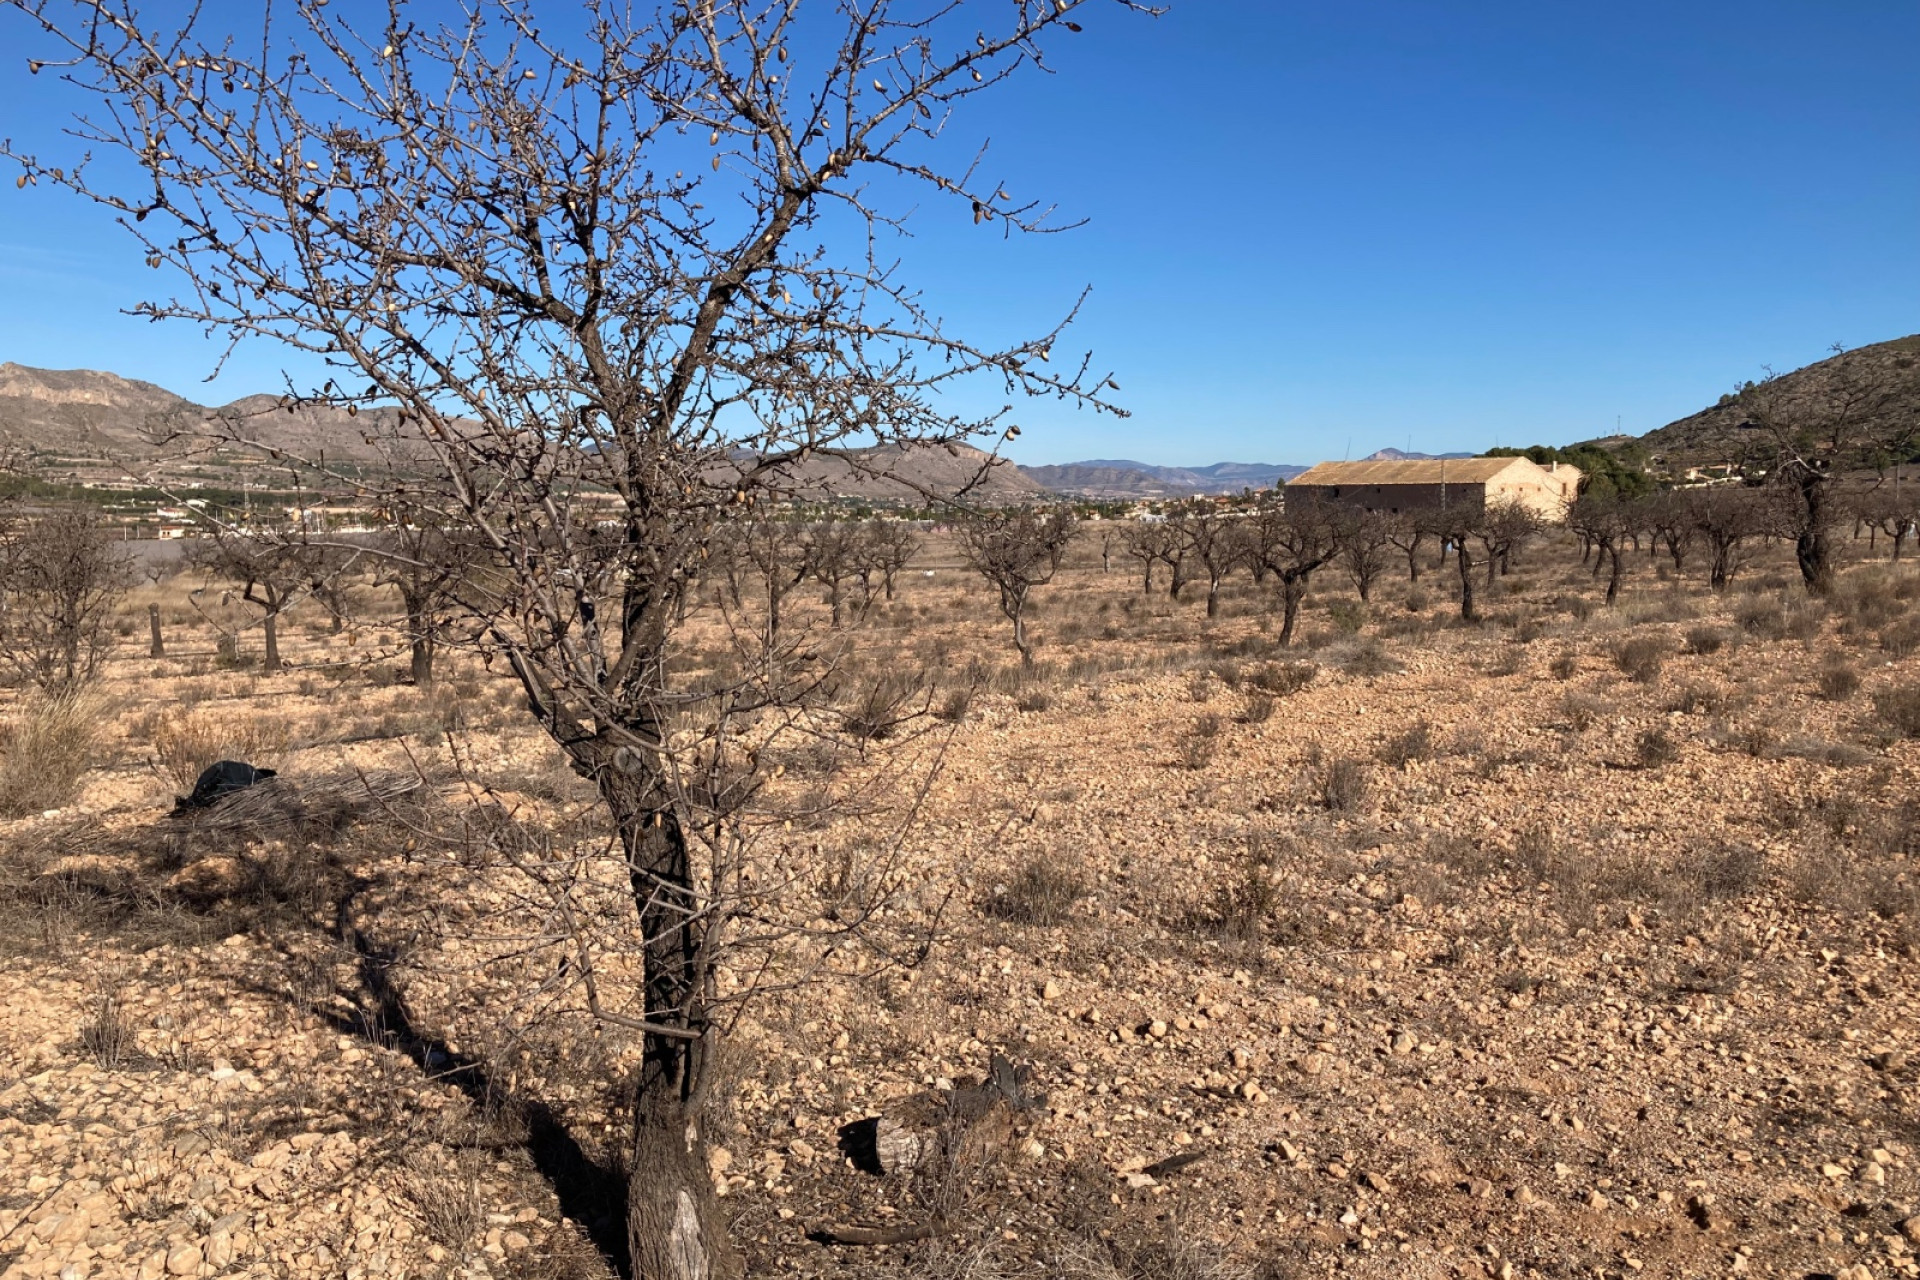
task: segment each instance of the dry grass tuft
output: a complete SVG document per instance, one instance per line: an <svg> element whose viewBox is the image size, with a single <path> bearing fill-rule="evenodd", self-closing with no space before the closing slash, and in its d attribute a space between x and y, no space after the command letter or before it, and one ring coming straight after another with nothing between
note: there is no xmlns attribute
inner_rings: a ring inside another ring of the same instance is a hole
<svg viewBox="0 0 1920 1280"><path fill-rule="evenodd" d="M1616 666L1632 680L1638 683L1651 683L1658 679L1671 650L1665 636L1648 635L1628 638L1615 647L1612 656Z"/></svg>
<svg viewBox="0 0 1920 1280"><path fill-rule="evenodd" d="M434 1241L456 1252L463 1252L478 1233L485 1220L485 1211L478 1182L471 1170L442 1155L437 1159L422 1151L408 1161L412 1175L408 1188L421 1226Z"/></svg>
<svg viewBox="0 0 1920 1280"><path fill-rule="evenodd" d="M1074 903L1089 892L1084 875L1077 866L1067 865L1054 858L1036 858L1024 864L1011 882L992 897L987 905L991 914L1016 923L1049 926L1066 920Z"/></svg>
<svg viewBox="0 0 1920 1280"><path fill-rule="evenodd" d="M200 709L178 709L159 718L150 728L156 770L181 793L189 792L203 770L222 759L238 760L257 766L276 767L287 749L288 737L286 725L256 720L219 719Z"/></svg>
<svg viewBox="0 0 1920 1280"><path fill-rule="evenodd" d="M82 1027L80 1037L82 1046L98 1067L104 1070L117 1070L131 1058L135 1051L135 1031L131 1020L113 995L103 993L98 998L92 1015Z"/></svg>
<svg viewBox="0 0 1920 1280"><path fill-rule="evenodd" d="M18 817L63 807L77 796L84 774L94 765L107 701L96 693L82 691L54 696L35 696L23 701L13 721L0 730L0 816Z"/></svg>

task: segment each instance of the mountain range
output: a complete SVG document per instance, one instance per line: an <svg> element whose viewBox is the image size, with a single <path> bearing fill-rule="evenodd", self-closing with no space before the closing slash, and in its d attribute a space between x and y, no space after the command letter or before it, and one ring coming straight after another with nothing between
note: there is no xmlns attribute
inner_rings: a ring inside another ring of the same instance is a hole
<svg viewBox="0 0 1920 1280"><path fill-rule="evenodd" d="M260 418L258 435L296 454L347 463L372 462L384 455L379 441L392 436L394 409L373 409L354 417L339 409L303 406L284 413L276 396L255 395L209 409L153 384L92 370L47 370L0 362L0 446L25 455L45 479L115 484L125 478L120 463L154 458L162 453L155 440L171 426L189 427L213 414ZM988 502L1036 501L1051 495L1118 500L1166 500L1273 487L1306 470L1304 465L1228 462L1182 468L1127 459L1096 459L1041 466L1019 466L964 446L885 447L868 451L857 466L837 458L813 458L792 477L806 496L916 502L920 490L951 491L973 482L972 496ZM1920 334L1847 351L1773 379L1765 390L1776 401L1790 401L1809 429L1818 430L1826 419L1870 403L1874 420L1909 421L1920 415ZM1662 466L1737 460L1752 442L1748 407L1731 392L1718 403L1640 437L1621 436L1590 442L1613 451L1632 450ZM225 467L228 476L261 463L242 452L217 450L195 457L188 475ZM1464 458L1470 453L1428 454L1383 447L1365 460Z"/></svg>
<svg viewBox="0 0 1920 1280"><path fill-rule="evenodd" d="M187 428L214 415L260 418L256 436L304 457L324 456L343 463L371 463L383 455L369 440L391 438L393 410L367 410L355 417L335 408L303 406L283 415L278 397L257 394L218 406L202 406L153 384L94 370L48 370L0 362L0 441L28 452L38 472L49 479L114 483L124 478L119 464L153 459L161 450L155 441L173 427ZM1192 468L1168 467L1128 460L1097 460L1047 467L1021 467L963 445L905 449L893 445L865 451L857 466L835 457L814 457L791 477L803 497L914 502L920 489L949 493L968 485L972 496L990 502L1032 501L1052 495L1110 498L1177 498L1269 487L1305 469L1299 466L1227 462ZM195 466L246 468L260 461L240 451L218 451L195 458Z"/></svg>

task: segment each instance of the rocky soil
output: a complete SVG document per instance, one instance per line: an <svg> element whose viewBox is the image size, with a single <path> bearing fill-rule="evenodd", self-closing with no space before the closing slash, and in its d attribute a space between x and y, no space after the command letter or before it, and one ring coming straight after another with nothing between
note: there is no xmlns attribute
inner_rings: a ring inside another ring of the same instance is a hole
<svg viewBox="0 0 1920 1280"><path fill-rule="evenodd" d="M783 863L809 866L791 908L827 923L856 899L927 953L791 950L778 963L837 976L746 1006L714 1117L713 1173L757 1276L1841 1276L1919 1275L1912 950L1920 931L1914 744L1895 703L1919 675L1898 636L1920 578L1862 565L1833 604L1807 607L1768 566L1726 601L1645 567L1621 608L1600 611L1569 547L1536 548L1480 628L1448 626L1437 586L1357 610L1329 578L1296 653L1272 652L1259 599L1244 582L1217 623L1086 565L1049 588L1039 621L1048 668L1026 679L1011 668L984 595L937 562L856 636L856 663L920 667L982 686L955 722L850 762L889 801L777 833ZM504 681L459 663L431 696L390 685L377 663L333 677L215 671L189 641L165 662L121 658L114 748L74 806L0 827L6 895L0 1029L0 1276L602 1276L618 1254L625 1035L530 997L552 973L523 945L530 898L509 868L441 853L389 814L334 840L284 839L162 863L152 831L172 788L147 765L169 707L280 725L285 777L422 763L444 812L464 802L445 731L518 824L577 840L593 828L587 796L519 717ZM844 1125L924 1109L986 1071L994 1053L1030 1065L1037 1103L991 1143L911 1176L872 1177L841 1154ZM919 1223L937 1212L947 1230L931 1241L874 1248L810 1243L811 1229ZM346 646L317 625L287 644L296 664ZM831 782L798 756L780 786L797 798ZM930 777L916 820L900 832L900 802Z"/></svg>

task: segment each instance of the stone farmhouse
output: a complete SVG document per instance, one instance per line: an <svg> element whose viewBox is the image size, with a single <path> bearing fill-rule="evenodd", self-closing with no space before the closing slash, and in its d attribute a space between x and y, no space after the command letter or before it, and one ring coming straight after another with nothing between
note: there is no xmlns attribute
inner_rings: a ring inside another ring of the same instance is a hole
<svg viewBox="0 0 1920 1280"><path fill-rule="evenodd" d="M1521 505L1552 521L1562 520L1577 494L1582 475L1580 469L1559 464L1543 467L1524 457L1484 457L1459 459L1416 459L1320 463L1285 484L1285 494L1314 495L1325 501L1385 513L1441 509L1468 503L1476 509L1511 503Z"/></svg>

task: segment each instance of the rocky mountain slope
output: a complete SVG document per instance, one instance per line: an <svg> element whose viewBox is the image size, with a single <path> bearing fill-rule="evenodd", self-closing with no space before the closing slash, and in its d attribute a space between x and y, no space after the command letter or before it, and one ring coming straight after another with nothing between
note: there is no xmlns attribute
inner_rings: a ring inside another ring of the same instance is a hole
<svg viewBox="0 0 1920 1280"><path fill-rule="evenodd" d="M1778 376L1763 393L1789 406L1815 433L1832 424L1836 415L1865 416L1868 428L1920 416L1920 334L1853 349ZM1731 391L1716 404L1638 438L1655 462L1669 467L1739 461L1757 444L1751 402ZM1630 441L1631 437L1615 437L1599 443Z"/></svg>

